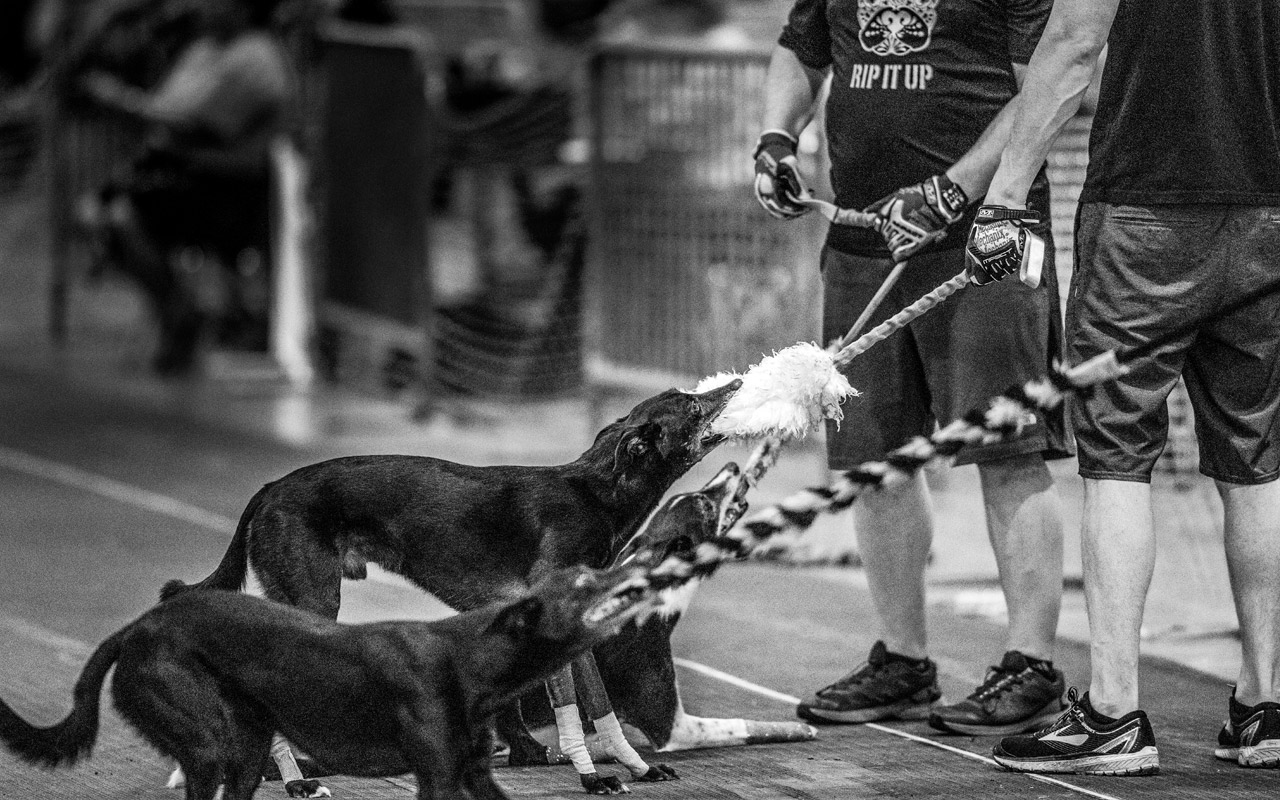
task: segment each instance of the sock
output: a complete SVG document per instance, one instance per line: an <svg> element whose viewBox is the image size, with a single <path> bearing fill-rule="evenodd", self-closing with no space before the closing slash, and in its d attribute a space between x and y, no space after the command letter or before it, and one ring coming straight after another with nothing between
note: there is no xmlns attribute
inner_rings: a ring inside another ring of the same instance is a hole
<svg viewBox="0 0 1280 800"><path fill-rule="evenodd" d="M928 667L930 661L928 657L922 658L914 658L889 651L886 651L886 658L888 662L899 662L907 664L917 670L922 671Z"/></svg>
<svg viewBox="0 0 1280 800"><path fill-rule="evenodd" d="M1105 724L1116 723L1118 719L1103 714L1095 709L1089 700L1087 691L1081 698L1080 702L1089 716L1095 721Z"/></svg>
<svg viewBox="0 0 1280 800"><path fill-rule="evenodd" d="M1056 677L1052 660L1044 660L1024 655L1029 667L1052 682Z"/></svg>

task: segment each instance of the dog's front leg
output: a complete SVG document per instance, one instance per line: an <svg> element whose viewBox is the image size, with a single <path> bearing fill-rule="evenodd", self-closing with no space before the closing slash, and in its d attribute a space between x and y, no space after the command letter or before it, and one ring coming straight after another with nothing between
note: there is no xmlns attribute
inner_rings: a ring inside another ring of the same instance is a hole
<svg viewBox="0 0 1280 800"><path fill-rule="evenodd" d="M572 666L575 675L582 688L582 703L588 717L593 720L603 749L629 769L634 780L645 782L656 782L680 779L674 770L665 764L648 765L626 739L613 709L593 654L589 651L576 659Z"/></svg>
<svg viewBox="0 0 1280 800"><path fill-rule="evenodd" d="M492 769L493 737L490 725L482 724L473 728L471 732L473 743L470 756L463 777L463 786L470 795L471 800L509 800L508 794L494 780Z"/></svg>
<svg viewBox="0 0 1280 800"><path fill-rule="evenodd" d="M522 766L560 764L568 762L561 753L537 740L529 731L521 710L520 700L517 699L501 708L495 719L495 726L498 733L509 748L508 766Z"/></svg>
<svg viewBox="0 0 1280 800"><path fill-rule="evenodd" d="M596 772L592 758L587 746L578 708L572 665L563 668L546 681L546 687L555 715L560 750L568 757L578 773L584 789L591 794L609 795L625 793L631 791L614 776L603 776Z"/></svg>

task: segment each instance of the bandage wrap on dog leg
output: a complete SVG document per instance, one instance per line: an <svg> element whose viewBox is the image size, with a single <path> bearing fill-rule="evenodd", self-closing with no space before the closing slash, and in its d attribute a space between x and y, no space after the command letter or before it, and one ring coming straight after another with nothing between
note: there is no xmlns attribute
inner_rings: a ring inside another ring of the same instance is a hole
<svg viewBox="0 0 1280 800"><path fill-rule="evenodd" d="M635 776L639 777L649 772L649 766L626 739L615 713L611 712L602 717L593 721L602 746L605 751L616 758L622 764Z"/></svg>
<svg viewBox="0 0 1280 800"><path fill-rule="evenodd" d="M270 755L280 770L282 781L286 784L292 781L305 779L295 759L289 744L279 733L273 735L270 751Z"/></svg>
<svg viewBox="0 0 1280 800"><path fill-rule="evenodd" d="M554 708L558 733L558 742L561 751L571 762L580 775L592 774L596 771L585 741L585 737L577 704L572 704Z"/></svg>

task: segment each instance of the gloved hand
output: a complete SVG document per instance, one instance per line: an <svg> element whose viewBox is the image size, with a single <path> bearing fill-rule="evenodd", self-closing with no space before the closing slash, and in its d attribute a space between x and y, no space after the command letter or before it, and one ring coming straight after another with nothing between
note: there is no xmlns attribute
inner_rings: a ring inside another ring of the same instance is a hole
<svg viewBox="0 0 1280 800"><path fill-rule="evenodd" d="M794 219L806 213L809 209L793 200L803 194L803 185L796 156L797 140L788 133L778 130L766 130L760 136L753 154L755 161L755 178L754 189L758 202L771 216L781 219Z"/></svg>
<svg viewBox="0 0 1280 800"><path fill-rule="evenodd" d="M903 187L870 205L864 210L880 215L885 221L881 229L894 261L901 262L930 244L945 238L948 226L961 218L968 203L968 197L961 187L943 174L933 176L921 183Z"/></svg>
<svg viewBox="0 0 1280 800"><path fill-rule="evenodd" d="M1019 271L1021 280L1029 286L1038 286L1044 251L1044 242L1038 235L1023 226L1040 222L1039 212L1022 209L1012 209L998 205L984 205L979 208L976 220L970 230L965 250L966 270L972 283L980 286L999 280L1015 271Z"/></svg>

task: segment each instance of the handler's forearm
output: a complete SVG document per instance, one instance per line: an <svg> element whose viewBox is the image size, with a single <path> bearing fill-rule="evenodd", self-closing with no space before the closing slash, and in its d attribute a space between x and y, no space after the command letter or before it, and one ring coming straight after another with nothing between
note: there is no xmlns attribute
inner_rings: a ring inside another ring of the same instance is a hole
<svg viewBox="0 0 1280 800"><path fill-rule="evenodd" d="M1020 97L1015 95L988 125L973 146L945 172L948 178L960 186L971 200L981 198L987 191L1001 158L1001 153L1009 139Z"/></svg>
<svg viewBox="0 0 1280 800"><path fill-rule="evenodd" d="M986 203L1024 208L1030 187L1058 134L1078 110L1091 81L1111 26L1119 0L1058 0L1029 65L1025 81L1016 103L1009 138L987 192Z"/></svg>
<svg viewBox="0 0 1280 800"><path fill-rule="evenodd" d="M766 76L765 97L765 110L762 128L766 130L783 130L796 137L814 116L815 103L826 73L804 66L791 50L778 45L774 48Z"/></svg>

